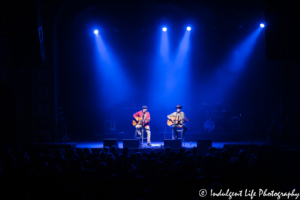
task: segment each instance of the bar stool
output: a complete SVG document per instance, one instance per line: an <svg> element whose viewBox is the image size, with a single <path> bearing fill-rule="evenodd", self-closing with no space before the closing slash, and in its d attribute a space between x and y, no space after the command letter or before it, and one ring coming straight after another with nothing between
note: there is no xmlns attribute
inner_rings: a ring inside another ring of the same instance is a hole
<svg viewBox="0 0 300 200"><path fill-rule="evenodd" d="M148 139L146 138L148 137L144 137L144 128L142 127L140 128L139 128L141 132L141 135L138 134L138 129L135 130L134 139L139 139L141 141L141 145L143 145L143 141Z"/></svg>
<svg viewBox="0 0 300 200"><path fill-rule="evenodd" d="M182 143L184 147L184 143L183 130L184 130L183 127L176 127L176 129L179 135L179 133L181 133L181 137L178 137L178 139L181 139L181 143ZM175 138L175 132L172 127L172 140L176 139Z"/></svg>

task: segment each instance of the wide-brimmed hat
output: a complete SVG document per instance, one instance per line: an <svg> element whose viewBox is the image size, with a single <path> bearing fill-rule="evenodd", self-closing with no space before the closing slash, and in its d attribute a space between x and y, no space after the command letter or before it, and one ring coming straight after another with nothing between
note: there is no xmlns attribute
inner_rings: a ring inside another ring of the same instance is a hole
<svg viewBox="0 0 300 200"><path fill-rule="evenodd" d="M147 109L147 106L143 106L142 109Z"/></svg>
<svg viewBox="0 0 300 200"><path fill-rule="evenodd" d="M182 106L178 104L175 108L180 108L181 110Z"/></svg>

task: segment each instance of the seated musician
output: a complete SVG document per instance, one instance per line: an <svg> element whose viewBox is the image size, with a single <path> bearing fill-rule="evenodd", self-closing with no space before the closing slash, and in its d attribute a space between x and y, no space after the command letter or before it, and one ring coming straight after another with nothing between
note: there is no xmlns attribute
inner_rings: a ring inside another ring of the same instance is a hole
<svg viewBox="0 0 300 200"><path fill-rule="evenodd" d="M178 139L178 134L177 129L178 127L183 128L183 139L185 133L188 128L184 123L186 121L187 121L186 117L184 113L184 112L181 111L182 107L181 105L177 105L175 108L177 109L177 112L173 112L173 113L167 116L167 118L173 122L172 128L173 128L175 135L175 139ZM174 119L176 120L172 120L171 117Z"/></svg>
<svg viewBox="0 0 300 200"><path fill-rule="evenodd" d="M147 112L147 106L143 106L142 109L144 110L134 113L133 115L134 119L138 122L142 122L139 124L138 124L135 126L139 135L141 135L141 129L144 127L147 133L147 145L150 146L151 146L151 140L150 142L151 135L149 123L150 121L150 114L151 113Z"/></svg>

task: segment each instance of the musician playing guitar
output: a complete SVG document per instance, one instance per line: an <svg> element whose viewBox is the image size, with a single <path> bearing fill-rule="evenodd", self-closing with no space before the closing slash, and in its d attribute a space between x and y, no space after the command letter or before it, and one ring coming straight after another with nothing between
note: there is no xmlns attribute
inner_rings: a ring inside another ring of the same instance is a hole
<svg viewBox="0 0 300 200"><path fill-rule="evenodd" d="M169 121L173 123L171 125L174 131L175 135L175 139L179 138L178 137L177 127L183 128L183 138L185 133L188 128L184 123L185 121L189 121L186 117L184 113L184 112L181 111L182 107L181 105L177 105L175 108L177 109L177 112L173 112L173 113L167 116L168 120L168 125L169 123Z"/></svg>
<svg viewBox="0 0 300 200"><path fill-rule="evenodd" d="M133 124L136 128L139 135L141 135L141 129L144 127L147 133L147 145L150 146L151 146L151 140L150 142L151 135L149 123L150 121L150 114L151 113L147 112L147 106L143 106L142 109L144 110L134 113L133 115L134 121L133 119Z"/></svg>

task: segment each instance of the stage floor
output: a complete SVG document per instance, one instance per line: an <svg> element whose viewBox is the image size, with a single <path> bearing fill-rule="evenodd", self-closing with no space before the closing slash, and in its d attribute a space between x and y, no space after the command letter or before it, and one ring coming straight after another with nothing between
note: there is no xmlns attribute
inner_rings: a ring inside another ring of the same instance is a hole
<svg viewBox="0 0 300 200"><path fill-rule="evenodd" d="M228 145L259 145L266 144L265 142L261 141L241 141L237 142L212 142L212 147L214 147L218 149L222 149L225 144ZM76 148L103 148L103 142L76 142ZM147 146L145 142L141 148L163 148L164 143L162 142L152 142L151 145L151 147ZM189 148L197 147L197 142L184 142L182 146L182 147ZM121 149L123 148L123 142L118 142L118 148Z"/></svg>

